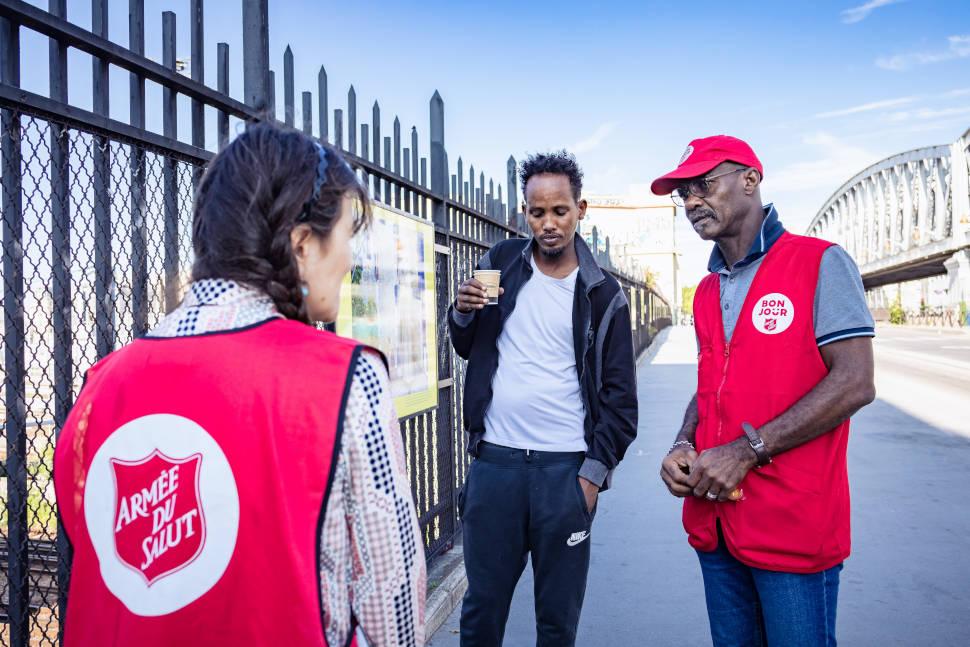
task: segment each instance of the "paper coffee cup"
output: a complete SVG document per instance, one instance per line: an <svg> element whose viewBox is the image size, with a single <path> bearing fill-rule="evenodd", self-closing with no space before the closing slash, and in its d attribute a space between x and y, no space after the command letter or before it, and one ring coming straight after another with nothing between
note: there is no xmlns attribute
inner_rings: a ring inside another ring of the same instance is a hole
<svg viewBox="0 0 970 647"><path fill-rule="evenodd" d="M487 293L488 301L487 305L498 305L501 270L474 270L474 278L484 285Z"/></svg>

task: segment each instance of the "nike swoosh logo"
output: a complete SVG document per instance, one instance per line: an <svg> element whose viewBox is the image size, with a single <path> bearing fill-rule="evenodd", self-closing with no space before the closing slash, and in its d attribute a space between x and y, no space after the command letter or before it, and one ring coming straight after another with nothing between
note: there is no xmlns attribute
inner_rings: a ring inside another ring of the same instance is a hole
<svg viewBox="0 0 970 647"><path fill-rule="evenodd" d="M590 536L588 531L578 533L574 533L567 541L567 546L573 547L581 543L586 540Z"/></svg>

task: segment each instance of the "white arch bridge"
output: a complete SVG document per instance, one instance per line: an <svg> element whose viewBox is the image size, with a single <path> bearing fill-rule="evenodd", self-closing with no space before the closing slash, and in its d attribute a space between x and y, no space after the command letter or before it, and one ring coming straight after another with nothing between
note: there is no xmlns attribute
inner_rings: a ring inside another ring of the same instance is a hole
<svg viewBox="0 0 970 647"><path fill-rule="evenodd" d="M970 129L953 144L918 149L892 156L873 165L854 176L832 195L809 225L808 234L836 242L845 248L859 264L866 289L943 274L950 274L948 299L952 304L970 300Z"/></svg>

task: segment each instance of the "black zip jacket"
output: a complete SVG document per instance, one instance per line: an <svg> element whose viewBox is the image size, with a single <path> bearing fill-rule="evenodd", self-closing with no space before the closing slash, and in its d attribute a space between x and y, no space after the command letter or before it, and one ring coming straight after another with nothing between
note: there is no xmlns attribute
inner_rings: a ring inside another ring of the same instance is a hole
<svg viewBox="0 0 970 647"><path fill-rule="evenodd" d="M628 301L617 280L598 266L585 242L577 235L574 240L579 263L572 319L577 371L585 410L585 437L588 449L579 475L605 490L609 487L613 471L636 436L638 413L634 351ZM492 401L492 381L498 366L497 342L505 321L514 309L520 288L532 277L531 255L534 244L532 239L511 239L496 244L479 260L478 269L501 269L501 285L505 290L498 304L464 315L449 308L448 322L451 340L457 354L468 361L464 387L463 424L469 435L469 452L475 457L485 430L485 414Z"/></svg>

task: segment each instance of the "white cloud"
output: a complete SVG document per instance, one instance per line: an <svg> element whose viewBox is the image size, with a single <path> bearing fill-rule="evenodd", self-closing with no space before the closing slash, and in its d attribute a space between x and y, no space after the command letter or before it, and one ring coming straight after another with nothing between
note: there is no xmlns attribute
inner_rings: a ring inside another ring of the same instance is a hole
<svg viewBox="0 0 970 647"><path fill-rule="evenodd" d="M608 122L600 125L591 135L567 148L568 151L575 154L579 154L591 151L599 147L615 129L617 125L615 122Z"/></svg>
<svg viewBox="0 0 970 647"><path fill-rule="evenodd" d="M843 109L819 113L815 115L815 119L821 119L844 116L899 106L911 103L918 98L912 96L867 103Z"/></svg>
<svg viewBox="0 0 970 647"><path fill-rule="evenodd" d="M924 119L928 119L937 116L949 116L950 113L935 115L930 109L914 110L910 108L901 111L889 112L888 109L909 106L914 103L921 104L931 103L941 99L945 100L970 96L970 88L956 88L948 91L927 95L914 95L865 103L845 108L817 113L812 118L817 119L827 119L877 111L881 113L878 117L883 121L894 122L905 121L917 116ZM790 129L793 124L781 124L776 126L781 129ZM964 109L960 108L960 115Z"/></svg>
<svg viewBox="0 0 970 647"><path fill-rule="evenodd" d="M841 11L842 18L842 22L846 24L853 24L861 21L868 17L875 9L901 2L904 0L872 0L862 5Z"/></svg>
<svg viewBox="0 0 970 647"><path fill-rule="evenodd" d="M924 120L930 120L954 117L970 114L970 107L957 107L941 109L922 109L916 112L918 118Z"/></svg>
<svg viewBox="0 0 970 647"><path fill-rule="evenodd" d="M937 63L955 59L970 57L970 34L948 36L948 48L944 50L929 51L895 55L888 57L882 57L876 60L876 65L881 68L892 71L904 71L917 66Z"/></svg>
<svg viewBox="0 0 970 647"><path fill-rule="evenodd" d="M886 120L892 123L903 123L913 121L930 121L951 119L964 116L970 116L970 107L963 106L961 107L955 107L938 109L930 108L923 108L916 110L895 112L888 115Z"/></svg>
<svg viewBox="0 0 970 647"><path fill-rule="evenodd" d="M960 89L955 89L945 93L940 96L949 98L954 97L959 97L966 96L970 95L970 88L964 88Z"/></svg>
<svg viewBox="0 0 970 647"><path fill-rule="evenodd" d="M773 172L767 169L765 184L772 192L801 191L816 189L825 189L834 190L858 172L880 159L880 156L864 148L852 145L831 133L817 132L804 136L802 141L807 153L814 152L814 158L806 161L796 162Z"/></svg>

